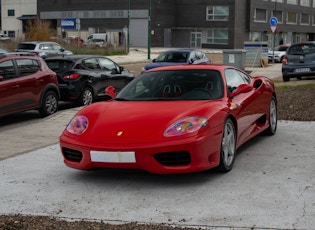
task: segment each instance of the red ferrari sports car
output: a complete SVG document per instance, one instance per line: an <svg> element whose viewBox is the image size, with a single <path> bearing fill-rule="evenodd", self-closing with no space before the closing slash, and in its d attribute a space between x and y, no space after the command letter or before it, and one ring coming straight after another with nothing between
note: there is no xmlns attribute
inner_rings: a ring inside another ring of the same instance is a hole
<svg viewBox="0 0 315 230"><path fill-rule="evenodd" d="M217 168L223 172L232 170L237 148L256 135L263 132L271 135L275 134L277 126L277 99L274 85L272 81L265 77L252 77L245 72L234 67L225 65L203 64L205 65L187 65L156 68L142 74L132 81L116 95L112 92L112 100L92 104L84 108L75 115L66 128L60 138L60 145L65 164L70 167L85 170L96 167L117 168L130 168L141 169L154 173L162 174L195 172L213 168Z"/></svg>

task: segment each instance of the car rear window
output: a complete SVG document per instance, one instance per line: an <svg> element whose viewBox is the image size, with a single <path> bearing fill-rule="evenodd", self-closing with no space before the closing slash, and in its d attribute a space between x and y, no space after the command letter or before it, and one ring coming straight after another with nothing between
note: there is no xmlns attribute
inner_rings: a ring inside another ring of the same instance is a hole
<svg viewBox="0 0 315 230"><path fill-rule="evenodd" d="M300 55L304 54L315 53L315 44L311 43L302 43L300 44L292 45L288 51L288 54L295 55Z"/></svg>
<svg viewBox="0 0 315 230"><path fill-rule="evenodd" d="M65 71L71 69L74 64L75 63L69 60L46 60L46 62L49 68L54 71L58 72L59 71Z"/></svg>
<svg viewBox="0 0 315 230"><path fill-rule="evenodd" d="M19 44L17 48L17 49L30 50L34 50L36 46L36 44Z"/></svg>

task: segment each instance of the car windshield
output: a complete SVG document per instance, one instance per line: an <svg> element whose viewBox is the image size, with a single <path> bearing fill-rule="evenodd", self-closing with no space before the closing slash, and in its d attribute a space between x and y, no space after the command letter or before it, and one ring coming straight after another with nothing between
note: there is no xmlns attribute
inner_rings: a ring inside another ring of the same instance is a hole
<svg viewBox="0 0 315 230"><path fill-rule="evenodd" d="M311 53L315 53L315 44L311 43L302 43L300 44L292 45L288 51L288 54L295 55L302 55Z"/></svg>
<svg viewBox="0 0 315 230"><path fill-rule="evenodd" d="M34 50L36 46L36 44L22 43L18 45L17 49L30 50Z"/></svg>
<svg viewBox="0 0 315 230"><path fill-rule="evenodd" d="M187 62L187 60L189 56L189 52L167 52L160 54L155 60L155 62L175 62L173 63L180 62Z"/></svg>
<svg viewBox="0 0 315 230"><path fill-rule="evenodd" d="M61 71L65 71L71 69L74 64L74 62L69 60L46 60L46 62L49 68L54 71L57 72Z"/></svg>
<svg viewBox="0 0 315 230"><path fill-rule="evenodd" d="M116 96L115 100L134 101L154 101L177 100L206 100L217 99L223 97L223 85L222 78L219 72L215 70L173 70L171 71L162 71L146 72L137 77L131 82Z"/></svg>

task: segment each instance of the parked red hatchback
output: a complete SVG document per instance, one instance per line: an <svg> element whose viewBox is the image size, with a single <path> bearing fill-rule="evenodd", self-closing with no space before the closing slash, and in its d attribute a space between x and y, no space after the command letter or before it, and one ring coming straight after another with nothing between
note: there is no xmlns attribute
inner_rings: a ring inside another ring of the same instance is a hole
<svg viewBox="0 0 315 230"><path fill-rule="evenodd" d="M50 115L54 113L58 110L58 101L60 97L56 73L49 69L41 57L19 53L0 54L0 116L7 115L12 113L35 109L37 109L42 117Z"/></svg>

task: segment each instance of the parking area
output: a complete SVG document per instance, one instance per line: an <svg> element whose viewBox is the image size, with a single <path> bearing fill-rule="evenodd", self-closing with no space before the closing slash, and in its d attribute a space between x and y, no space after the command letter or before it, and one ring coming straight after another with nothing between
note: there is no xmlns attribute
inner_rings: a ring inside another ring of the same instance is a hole
<svg viewBox="0 0 315 230"><path fill-rule="evenodd" d="M72 117L81 107L62 110L51 116L41 119L31 119L22 123L16 123L0 126L0 214L46 215L71 220L81 219L114 223L136 222L141 223L162 223L172 225L210 229L314 229L315 209L315 141L315 122L279 121L277 134L272 137L260 135L239 149L233 170L225 175L212 170L198 173L175 175L156 175L136 170L103 169L87 171L81 171L69 168L64 165L58 143L59 136ZM247 69L255 75L266 75L271 78L279 77L280 64L269 68ZM128 67L128 58L116 56L115 61ZM146 57L142 54L133 56L136 61L145 61ZM140 68L133 66L131 71L140 71Z"/></svg>

